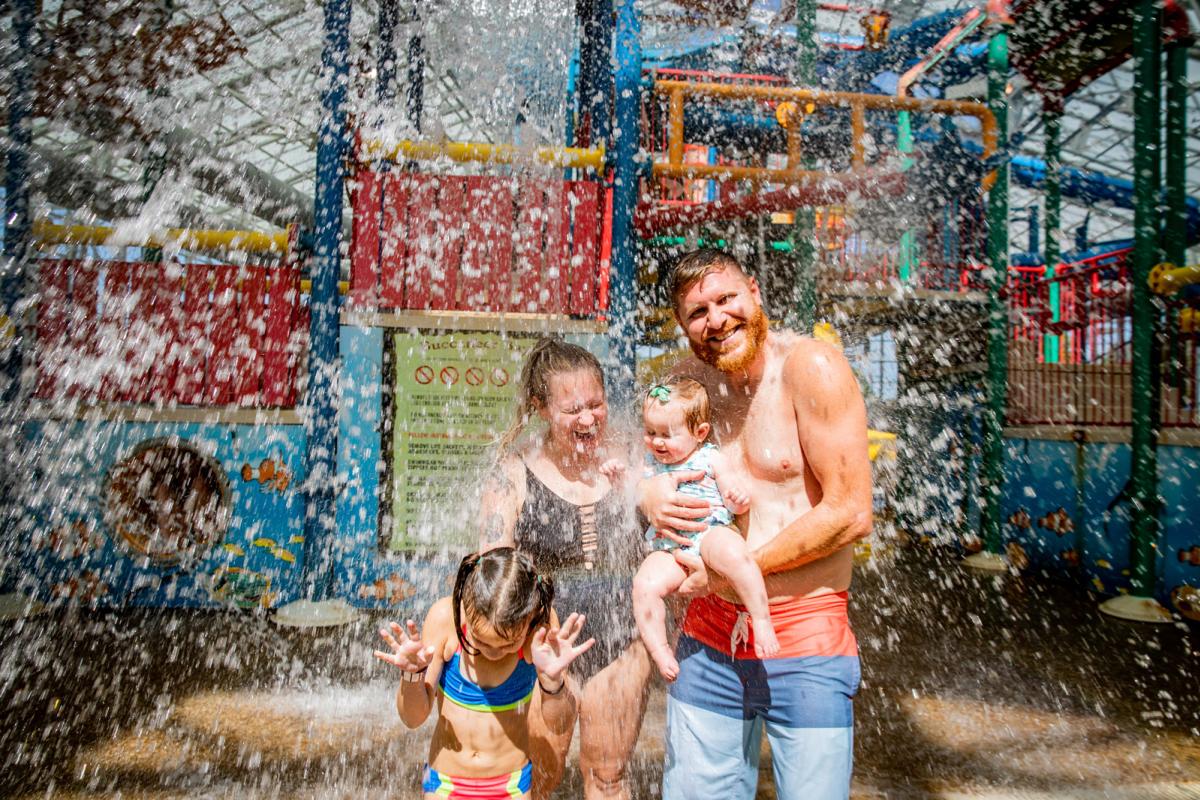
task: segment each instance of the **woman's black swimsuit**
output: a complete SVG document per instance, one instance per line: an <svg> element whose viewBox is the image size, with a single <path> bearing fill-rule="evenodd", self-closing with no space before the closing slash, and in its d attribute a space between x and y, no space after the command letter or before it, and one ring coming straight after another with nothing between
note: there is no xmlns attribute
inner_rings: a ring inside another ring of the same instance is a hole
<svg viewBox="0 0 1200 800"><path fill-rule="evenodd" d="M532 556L538 568L553 577L555 588L554 606L561 620L574 611L587 615L582 638L594 637L597 643L573 663L571 670L584 683L618 657L637 636L632 609L632 578L640 560L642 541L619 492L610 491L594 504L576 505L555 494L526 466L526 498L517 520L514 535L516 548Z"/></svg>

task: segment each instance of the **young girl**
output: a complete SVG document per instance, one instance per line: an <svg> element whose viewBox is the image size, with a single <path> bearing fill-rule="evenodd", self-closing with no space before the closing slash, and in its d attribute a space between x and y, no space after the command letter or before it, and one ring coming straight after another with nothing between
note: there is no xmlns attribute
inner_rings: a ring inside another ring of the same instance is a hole
<svg viewBox="0 0 1200 800"><path fill-rule="evenodd" d="M439 600L430 608L420 634L411 619L404 628L394 622L379 632L391 651L375 651L375 657L402 669L397 705L400 717L410 729L421 725L436 705L439 714L422 783L425 800L437 798L530 798L533 772L529 755L528 711L537 707L549 730L563 730L575 723L575 697L567 685L566 668L595 642L575 644L585 619L574 613L559 628L551 607L554 592L552 581L536 572L530 559L509 547L464 557L456 577L452 597Z"/></svg>
<svg viewBox="0 0 1200 800"><path fill-rule="evenodd" d="M645 477L673 471L704 471L704 479L679 484L680 491L712 502L707 531L688 535L691 549L697 549L707 568L725 576L748 610L754 636L756 657L765 658L777 654L779 647L771 620L763 578L730 514L744 514L749 508L749 497L729 476L729 470L716 446L707 441L711 429L708 394L702 385L688 378L672 377L650 389L643 403L646 448ZM670 552L680 545L651 528L645 533L655 551L645 558L634 580L633 603L637 625L645 646L666 680L674 680L680 668L667 641L665 621L665 597L676 591L687 575Z"/></svg>

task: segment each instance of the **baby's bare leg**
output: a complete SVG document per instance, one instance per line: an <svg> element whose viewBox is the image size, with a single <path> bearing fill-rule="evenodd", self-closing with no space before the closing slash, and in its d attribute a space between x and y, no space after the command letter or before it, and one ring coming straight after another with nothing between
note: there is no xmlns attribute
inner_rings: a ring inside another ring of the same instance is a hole
<svg viewBox="0 0 1200 800"><path fill-rule="evenodd" d="M700 547L701 556L707 568L716 571L727 578L750 614L754 633L755 653L759 658L774 656L779 652L779 646L771 620L763 576L750 555L745 541L740 534L727 527L713 526L705 534Z"/></svg>
<svg viewBox="0 0 1200 800"><path fill-rule="evenodd" d="M656 551L646 557L635 576L633 584L633 604L636 623L644 646L665 678L671 682L678 674L679 667L667 639L666 624L665 598L676 591L685 578L686 573L669 551Z"/></svg>

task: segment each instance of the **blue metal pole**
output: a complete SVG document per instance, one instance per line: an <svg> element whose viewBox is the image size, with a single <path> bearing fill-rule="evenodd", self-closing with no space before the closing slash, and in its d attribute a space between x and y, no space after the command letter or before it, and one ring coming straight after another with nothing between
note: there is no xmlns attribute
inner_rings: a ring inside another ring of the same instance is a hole
<svg viewBox="0 0 1200 800"><path fill-rule="evenodd" d="M346 127L346 101L349 67L351 0L325 0L324 13L322 116L319 130L314 222L315 226L315 252L312 260L311 319L309 363L307 432L307 498L302 581L309 600L328 600L332 592L333 571L332 554L336 527L334 513L337 442L336 399L333 386L339 346L338 286L344 181L344 159L349 148Z"/></svg>
<svg viewBox="0 0 1200 800"><path fill-rule="evenodd" d="M378 27L379 51L376 72L376 101L383 108L391 105L396 96L395 81L397 70L397 55L395 45L395 35L399 20L399 0L380 0L378 15Z"/></svg>
<svg viewBox="0 0 1200 800"><path fill-rule="evenodd" d="M407 84L406 107L409 120L417 132L421 132L422 124L424 89L425 54L422 37L419 32L415 32L410 35L408 45ZM415 18L419 12L419 2L414 0L414 22L419 21Z"/></svg>
<svg viewBox="0 0 1200 800"><path fill-rule="evenodd" d="M612 144L611 139L614 109L614 78L610 67L614 33L614 13L613 0L592 0L588 37L590 45L585 64L591 73L586 92L582 97L589 116L591 136L589 146L604 143L608 146ZM639 77L640 81L640 42L637 46ZM635 17L634 22L635 29L634 38L638 35L638 23ZM615 70L620 71L622 66L618 65ZM622 46L618 41L618 53Z"/></svg>
<svg viewBox="0 0 1200 800"><path fill-rule="evenodd" d="M610 383L614 401L620 405L632 398L636 371L637 313L636 247L638 240L634 230L634 217L640 186L640 86L642 66L639 20L634 0L617 0L615 73L613 82L615 93L615 122L613 134L614 174L612 227L612 263L610 279L610 340L614 342L612 371Z"/></svg>
<svg viewBox="0 0 1200 800"><path fill-rule="evenodd" d="M36 0L14 0L12 19L13 52L9 67L9 137L6 170L4 257L0 273L0 293L3 305L0 311L0 352L4 353L3 384L0 388L0 398L6 401L14 400L19 390L22 365L21 351L15 325L19 302L24 291L26 258L31 240L31 228L29 196L29 160L32 143L31 123L33 99L33 84L32 39L37 10Z"/></svg>

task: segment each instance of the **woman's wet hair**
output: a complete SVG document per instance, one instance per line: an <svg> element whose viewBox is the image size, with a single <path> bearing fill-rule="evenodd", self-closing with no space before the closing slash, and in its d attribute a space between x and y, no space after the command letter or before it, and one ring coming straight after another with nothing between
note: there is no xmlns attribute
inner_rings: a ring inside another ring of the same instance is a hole
<svg viewBox="0 0 1200 800"><path fill-rule="evenodd" d="M680 376L669 376L651 387L644 396L643 413L648 406L660 404L665 405L672 402L679 403L684 413L684 420L690 433L695 436L701 423L710 423L710 402L708 393L704 386L695 380Z"/></svg>
<svg viewBox="0 0 1200 800"><path fill-rule="evenodd" d="M497 456L502 456L520 436L531 417L549 402L550 379L556 375L586 370L593 372L603 390L604 386L603 371L597 358L583 347L566 342L557 337L547 336L539 339L526 358L522 370L517 396L517 409L510 427L499 437L496 447Z"/></svg>
<svg viewBox="0 0 1200 800"><path fill-rule="evenodd" d="M500 547L481 554L473 553L462 560L455 579L452 598L456 636L462 649L473 655L478 653L465 639L463 617L469 622L485 622L498 634L506 638L523 636L529 631L550 623L554 590L552 579L538 573L530 557L510 547Z"/></svg>

